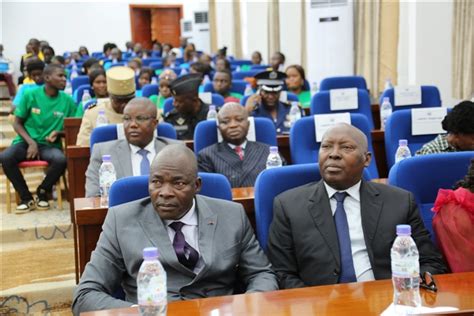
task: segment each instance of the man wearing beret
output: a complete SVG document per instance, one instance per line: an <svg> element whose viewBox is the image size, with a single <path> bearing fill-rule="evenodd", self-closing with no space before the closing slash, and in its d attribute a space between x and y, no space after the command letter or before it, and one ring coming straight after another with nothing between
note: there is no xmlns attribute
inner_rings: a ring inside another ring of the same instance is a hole
<svg viewBox="0 0 474 316"><path fill-rule="evenodd" d="M289 133L291 125L289 115L291 105L288 103L280 101L280 93L282 89L286 75L281 72L272 70L259 73L255 76L259 88L257 94L250 96L247 100L245 106L250 114L255 117L265 117L271 119L274 123L277 134Z"/></svg>
<svg viewBox="0 0 474 316"><path fill-rule="evenodd" d="M178 139L183 140L192 140L194 135L194 130L197 124L201 121L206 120L209 106L200 100L198 94L198 88L202 81L202 75L197 73L182 76L171 82L170 89L174 99L173 103L174 109L166 114L164 120L174 126L176 130Z"/></svg>
<svg viewBox="0 0 474 316"><path fill-rule="evenodd" d="M89 146L91 133L96 126L96 122L99 111L103 110L107 119L109 124L115 124L122 123L123 119L123 111L126 104L135 97L135 75L133 69L126 67L113 67L106 72L107 88L109 95L109 99L100 99L96 104L89 107L84 114L78 135L76 145L83 146Z"/></svg>

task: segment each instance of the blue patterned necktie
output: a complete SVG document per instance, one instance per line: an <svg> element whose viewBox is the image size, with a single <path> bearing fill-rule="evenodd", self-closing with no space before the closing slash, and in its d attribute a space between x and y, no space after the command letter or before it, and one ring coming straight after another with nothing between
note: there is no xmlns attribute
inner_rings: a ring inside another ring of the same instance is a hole
<svg viewBox="0 0 474 316"><path fill-rule="evenodd" d="M341 267L341 272L339 280L339 283L344 283L355 282L357 281L354 268L353 261L351 246L351 243L346 213L344 207L344 200L348 194L345 192L338 192L333 195L337 202L336 210L334 216L334 220L336 227L338 237L340 253Z"/></svg>
<svg viewBox="0 0 474 316"><path fill-rule="evenodd" d="M175 231L175 235L173 241L173 247L176 253L178 259L180 263L188 268L188 269L193 270L199 258L198 252L186 242L184 235L181 230L185 224L181 222L177 221L167 225ZM188 252L188 259L185 255L186 251Z"/></svg>
<svg viewBox="0 0 474 316"><path fill-rule="evenodd" d="M148 175L150 172L150 163L147 157L147 155L149 152L148 150L144 149L140 149L137 153L142 156L142 159L140 165L140 174L143 175Z"/></svg>

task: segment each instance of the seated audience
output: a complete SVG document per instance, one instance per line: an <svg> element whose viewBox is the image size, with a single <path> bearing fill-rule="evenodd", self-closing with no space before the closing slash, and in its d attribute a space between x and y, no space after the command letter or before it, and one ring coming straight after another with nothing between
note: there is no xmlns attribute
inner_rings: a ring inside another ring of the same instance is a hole
<svg viewBox="0 0 474 316"><path fill-rule="evenodd" d="M188 74L182 76L171 82L170 87L174 99L173 103L174 109L166 114L164 120L174 126L179 140L189 140L193 139L195 126L201 121L206 120L209 106L199 99L198 90L200 84L202 80L201 74Z"/></svg>
<svg viewBox="0 0 474 316"><path fill-rule="evenodd" d="M115 47L111 49L109 57L110 61L105 62L103 66L105 70L107 70L111 68L113 64L119 63L122 62L122 53L119 48Z"/></svg>
<svg viewBox="0 0 474 316"><path fill-rule="evenodd" d="M123 109L128 102L135 97L135 76L133 70L127 67L118 66L110 69L106 72L107 90L109 95L109 99L100 99L96 104L91 106L85 111L77 138L77 142L76 145L83 146L89 146L91 132L96 125L96 122L99 111L103 110L108 121L108 123L113 124L122 123L123 119Z"/></svg>
<svg viewBox="0 0 474 316"><path fill-rule="evenodd" d="M145 85L150 84L154 75L152 68L147 67L142 67L138 76L138 88L136 92L136 96L140 97L142 92L141 90Z"/></svg>
<svg viewBox="0 0 474 316"><path fill-rule="evenodd" d="M173 47L170 43L163 43L162 50L162 58L166 58L167 57L171 54L171 49L172 51Z"/></svg>
<svg viewBox="0 0 474 316"><path fill-rule="evenodd" d="M164 78L159 80L159 94L150 96L149 98L156 106L161 112L164 110L164 103L167 98L172 97L170 86L171 80Z"/></svg>
<svg viewBox="0 0 474 316"><path fill-rule="evenodd" d="M161 57L162 47L161 43L157 41L154 41L152 47L151 54L152 52L153 57Z"/></svg>
<svg viewBox="0 0 474 316"><path fill-rule="evenodd" d="M252 64L255 65L260 65L262 61L262 56L260 52L258 51L254 51L251 56Z"/></svg>
<svg viewBox="0 0 474 316"><path fill-rule="evenodd" d="M225 58L217 58L215 64L215 70L218 71L226 71L231 72L231 66L229 61Z"/></svg>
<svg viewBox="0 0 474 316"><path fill-rule="evenodd" d="M16 93L16 87L13 80L14 67L12 61L4 56L3 53L4 48L2 44L0 44L0 63L4 64L5 68L3 68L0 72L0 81L5 82L8 88L9 93L10 97L14 97Z"/></svg>
<svg viewBox="0 0 474 316"><path fill-rule="evenodd" d="M224 102L240 102L240 100L243 96L238 93L230 91L232 84L232 76L231 72L227 71L216 71L213 78L213 86L215 93L219 94L224 97Z"/></svg>
<svg viewBox="0 0 474 316"><path fill-rule="evenodd" d="M438 135L434 140L424 145L421 149L416 152L416 155L423 155L447 152L468 151L474 151L474 102L470 101L462 101L451 110L442 121L442 128L448 133Z"/></svg>
<svg viewBox="0 0 474 316"><path fill-rule="evenodd" d="M134 58L130 60L129 60L128 64L127 64L129 68L130 68L134 71L135 75L137 75L139 74L142 67L142 62L140 58Z"/></svg>
<svg viewBox="0 0 474 316"><path fill-rule="evenodd" d="M283 71L285 62L285 56L283 53L279 52L276 52L272 55L270 64L274 71Z"/></svg>
<svg viewBox="0 0 474 316"><path fill-rule="evenodd" d="M34 38L30 39L26 46L26 54L22 55L20 65L20 69L22 72L26 72L26 63L27 59L32 58L37 58L43 61L44 57L40 49L40 42L37 38ZM28 81L24 82L24 80L27 75L25 74L24 73L25 77L21 76L18 79L18 85L23 84L21 83L33 83L32 81Z"/></svg>
<svg viewBox="0 0 474 316"><path fill-rule="evenodd" d="M52 59L55 55L55 53L54 49L50 46L45 46L43 47L42 47L41 51L43 54L44 58L44 62L46 65L51 63Z"/></svg>
<svg viewBox="0 0 474 316"><path fill-rule="evenodd" d="M286 75L284 73L272 70L258 73L255 77L259 88L258 93L250 96L247 100L245 105L248 112L255 117L265 117L271 119L274 123L276 130L278 134L289 133L291 125L289 115L291 104L280 101L280 93L282 89Z"/></svg>
<svg viewBox="0 0 474 316"><path fill-rule="evenodd" d="M103 69L103 67L101 65L99 60L95 58L91 57L92 58L88 58L83 64L82 67L82 71L84 75L88 75L91 70L92 69L96 69L98 68Z"/></svg>
<svg viewBox="0 0 474 316"><path fill-rule="evenodd" d="M59 66L65 67L66 65L66 61L64 57L62 56L57 55L53 57L51 61L52 64L61 65Z"/></svg>
<svg viewBox="0 0 474 316"><path fill-rule="evenodd" d="M348 124L338 124L324 134L319 152L319 166L322 180L289 190L277 196L274 201L273 220L269 230L268 255L280 279L280 287L290 288L391 278L391 265L390 250L396 235L396 224L407 224L411 226L412 236L418 248L419 254L420 272L445 273L446 268L442 257L431 241L429 233L424 226L420 213L413 196L410 192L388 185L362 180L363 168L369 166L371 159L366 136L358 129Z"/></svg>
<svg viewBox="0 0 474 316"><path fill-rule="evenodd" d="M158 124L157 115L157 110L153 103L148 99L139 97L132 100L124 107L123 124L125 135L125 139L114 140L95 144L92 151L89 165L86 172L86 197L100 196L99 175L99 169L101 165L103 155L111 155L111 161L115 168L117 179L129 176L145 175L149 173L150 164L157 153L170 143L177 143L177 141L161 137L155 137L154 133Z"/></svg>
<svg viewBox="0 0 474 316"><path fill-rule="evenodd" d="M311 92L308 90L304 90L305 80L305 72L303 68L299 65L292 65L287 67L286 72L286 85L289 91L297 95L300 103L303 108L309 108L311 101Z"/></svg>
<svg viewBox="0 0 474 316"><path fill-rule="evenodd" d="M32 57L26 60L27 78L33 83L26 83L26 79L24 82L19 88L12 103L12 112L20 105L22 100L23 96L27 90L30 90L42 86L44 82L43 73L45 66L44 62L36 57Z"/></svg>
<svg viewBox="0 0 474 316"><path fill-rule="evenodd" d="M105 71L101 68L95 69L89 72L88 77L89 75L89 80L91 84L91 88L94 94L93 100L108 98L107 84L106 75ZM84 114L84 105L82 101L79 102L75 116L78 117L82 117Z"/></svg>
<svg viewBox="0 0 474 316"><path fill-rule="evenodd" d="M78 52L81 57L82 58L86 58L90 56L89 52L87 48L88 47L83 46L80 46Z"/></svg>
<svg viewBox="0 0 474 316"><path fill-rule="evenodd" d="M246 293L277 290L278 286L276 277L264 253L258 244L244 209L240 204L199 195L201 181L197 173L197 163L193 152L184 145L168 145L155 158L150 169L149 189L150 197L109 208L98 243L74 293L73 302L73 311L76 316L81 312L132 306L137 303L137 276L139 267L142 261L142 249L153 246L158 248L160 254L159 258L167 274L168 301L183 300L233 294L237 283L242 284ZM116 299L111 296L120 285L125 293L125 301ZM186 258L185 250L190 254Z"/></svg>
<svg viewBox="0 0 474 316"><path fill-rule="evenodd" d="M201 150L198 155L198 163L199 171L222 174L226 176L233 187L253 187L256 179L260 172L266 168L266 161L269 154L269 145L263 143L247 140L247 136L249 128L248 114L244 107L238 103L226 103L221 109L218 114L218 128L224 141L212 145Z"/></svg>
<svg viewBox="0 0 474 316"><path fill-rule="evenodd" d="M0 153L0 160L5 174L11 182L20 197L20 201L16 209L16 213L26 213L36 208L45 210L49 208L48 196L51 192L53 186L63 173L66 167L66 158L61 149L61 142L60 138L63 134L63 126L64 118L74 116L76 106L72 98L62 91L66 84L66 76L63 68L56 65L48 65L44 70L45 86L27 91L15 111L15 120L12 126L17 134L10 147ZM36 203L17 164L23 161L36 159L44 160L49 163L49 167L44 178L36 191L37 196Z"/></svg>
<svg viewBox="0 0 474 316"><path fill-rule="evenodd" d="M113 43L105 43L103 47L103 53L105 58L110 58L111 52L113 48L117 48L117 45Z"/></svg>
<svg viewBox="0 0 474 316"><path fill-rule="evenodd" d="M130 54L134 53L133 52L133 49L134 45L135 45L133 41L127 41L125 45L126 47L126 52Z"/></svg>

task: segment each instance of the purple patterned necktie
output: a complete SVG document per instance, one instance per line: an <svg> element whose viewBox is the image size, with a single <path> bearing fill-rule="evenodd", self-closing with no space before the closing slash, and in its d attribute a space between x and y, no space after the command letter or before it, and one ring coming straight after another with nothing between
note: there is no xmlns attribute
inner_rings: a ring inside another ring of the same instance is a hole
<svg viewBox="0 0 474 316"><path fill-rule="evenodd" d="M193 270L199 258L198 252L187 243L185 239L184 235L181 230L185 224L181 222L177 221L168 225L175 231L175 235L173 241L173 247L176 253L178 259L180 263L188 268L188 269ZM185 254L187 251L189 255L187 259Z"/></svg>

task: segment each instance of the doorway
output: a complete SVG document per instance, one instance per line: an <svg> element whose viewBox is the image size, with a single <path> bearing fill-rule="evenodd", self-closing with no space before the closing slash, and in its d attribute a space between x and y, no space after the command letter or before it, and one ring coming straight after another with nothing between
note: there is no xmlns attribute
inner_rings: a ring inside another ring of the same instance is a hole
<svg viewBox="0 0 474 316"><path fill-rule="evenodd" d="M153 41L158 41L161 43L169 43L175 47L179 47L180 43L181 30L180 29L180 20L183 16L183 10L182 5L134 5L129 5L130 13L131 25L132 41L136 43L141 43L144 48L151 49Z"/></svg>

